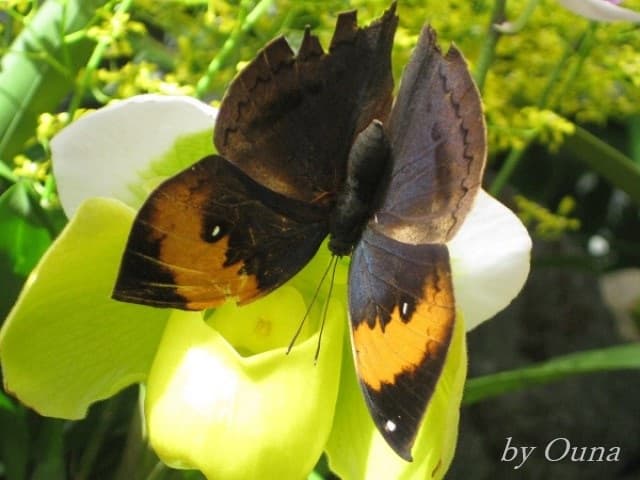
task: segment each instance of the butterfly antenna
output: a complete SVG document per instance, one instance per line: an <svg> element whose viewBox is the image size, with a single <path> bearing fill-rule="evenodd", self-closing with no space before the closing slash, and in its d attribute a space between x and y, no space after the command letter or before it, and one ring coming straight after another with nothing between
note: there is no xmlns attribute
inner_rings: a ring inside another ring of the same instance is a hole
<svg viewBox="0 0 640 480"><path fill-rule="evenodd" d="M287 349L286 354L289 354L293 347L302 329L304 324L310 313L312 307L316 300L319 293L321 287L330 269L333 260L333 256L329 262L320 280L320 281L308 306L304 316L297 329Z"/></svg>
<svg viewBox="0 0 640 480"><path fill-rule="evenodd" d="M336 270L339 257L334 255L332 257L333 265L331 278L327 298L324 307L322 317L322 321L319 334L318 339L316 350L314 358L314 365L316 364L319 356L320 349L322 336L326 320L328 309L329 304L331 297L334 284Z"/></svg>

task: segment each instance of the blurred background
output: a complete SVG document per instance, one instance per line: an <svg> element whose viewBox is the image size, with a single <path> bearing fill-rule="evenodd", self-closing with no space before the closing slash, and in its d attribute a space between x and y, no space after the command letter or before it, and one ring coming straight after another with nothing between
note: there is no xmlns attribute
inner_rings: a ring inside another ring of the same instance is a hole
<svg viewBox="0 0 640 480"><path fill-rule="evenodd" d="M423 23L433 24L443 46L454 41L466 57L484 99L489 138L489 158L484 187L521 216L534 241L531 275L523 292L510 307L469 335L469 378L457 453L447 478L464 479L524 478L640 479L640 377L634 367L640 349L616 350L622 344L638 346L640 331L640 29L631 21L610 22L588 19L553 0L398 1L400 21L393 52L396 85ZM378 16L389 6L384 1L188 0L47 0L0 0L0 322L7 316L31 270L66 223L57 198L55 179L51 173L49 142L53 135L78 115L114 100L141 93L186 94L217 104L233 76L273 37L282 33L296 47L307 24L328 46L337 12L357 8L361 25ZM0 391L0 479L126 479L131 458L138 458L140 478L201 478L198 473L158 469L154 454L135 441L137 389L131 388L93 408L86 420L71 422L40 417ZM537 454L520 470L499 461L509 436L515 445L544 447L553 438L565 437L575 446L621 447L620 462L549 462ZM322 461L314 478L334 478ZM640 12L640 0L628 0L621 6ZM572 353L583 362L563 362Z"/></svg>

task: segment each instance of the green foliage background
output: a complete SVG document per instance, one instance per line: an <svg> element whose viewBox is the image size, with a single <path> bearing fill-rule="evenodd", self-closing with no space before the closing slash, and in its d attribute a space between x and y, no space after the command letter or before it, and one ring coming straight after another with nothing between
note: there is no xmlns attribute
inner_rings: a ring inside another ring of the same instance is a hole
<svg viewBox="0 0 640 480"><path fill-rule="evenodd" d="M640 31L629 23L601 24L587 21L561 8L555 0L526 1L484 0L400 0L400 23L393 56L396 84L424 22L434 25L444 46L453 40L464 53L483 93L490 143L486 188L517 210L537 240L556 241L570 235L584 248L577 258L533 260L561 262L598 272L640 265L639 209L640 197ZM235 73L271 38L284 33L295 48L308 24L328 46L337 12L357 7L360 23L367 23L389 6L387 1L201 0L50 0L46 1L0 0L0 265L0 320L6 316L27 276L66 221L59 207L49 157L49 140L60 129L88 109L140 93L188 94L216 104ZM131 455L135 456L138 478L186 478L197 475L163 469L135 438L136 418L130 419L136 394L130 391L93 410L88 420L74 424L36 417L0 391L0 478L67 478L131 478ZM562 359L548 366L469 382L468 402L535 382L603 368L638 368L639 349L633 344L626 350L613 352L608 362L597 362L601 355ZM610 251L597 257L588 252L588 240L597 234L609 241ZM512 35L500 35L491 25L507 20L514 22L521 18L525 25ZM624 7L640 10L640 0L628 0ZM520 17L536 2L530 16Z"/></svg>

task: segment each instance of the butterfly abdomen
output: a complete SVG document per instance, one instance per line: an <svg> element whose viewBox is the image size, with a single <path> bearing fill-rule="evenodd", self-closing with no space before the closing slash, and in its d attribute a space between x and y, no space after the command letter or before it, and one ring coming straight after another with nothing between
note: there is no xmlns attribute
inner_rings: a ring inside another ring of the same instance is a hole
<svg viewBox="0 0 640 480"><path fill-rule="evenodd" d="M381 121L373 120L368 127L358 134L350 151L347 163L346 179L342 188L337 197L335 207L330 218L330 235L329 248L331 252L339 256L350 254L361 235L363 230L375 207L375 201L378 196L390 157L390 150Z"/></svg>

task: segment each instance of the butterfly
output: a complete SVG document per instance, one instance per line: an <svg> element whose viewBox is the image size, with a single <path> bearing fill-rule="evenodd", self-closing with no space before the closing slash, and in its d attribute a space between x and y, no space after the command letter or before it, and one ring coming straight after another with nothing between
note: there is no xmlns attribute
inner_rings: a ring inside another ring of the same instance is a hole
<svg viewBox="0 0 640 480"><path fill-rule="evenodd" d="M355 11L339 14L328 53L307 27L296 55L282 36L269 42L232 82L222 100L213 135L218 154L206 157L160 185L145 202L134 221L123 256L113 298L152 306L196 310L219 306L230 298L243 304L270 293L307 265L327 236L333 255L351 255L348 283L349 316L355 364L365 401L378 430L400 457L412 461L411 448L442 369L451 340L456 311L447 243L460 227L481 184L486 154L486 135L480 98L461 53L453 45L444 56L437 45L435 30L425 25L406 69L394 102L391 51L398 20L395 2L378 20L359 28Z"/></svg>

